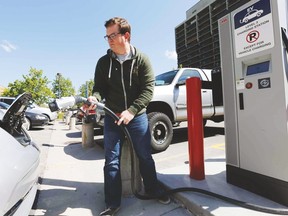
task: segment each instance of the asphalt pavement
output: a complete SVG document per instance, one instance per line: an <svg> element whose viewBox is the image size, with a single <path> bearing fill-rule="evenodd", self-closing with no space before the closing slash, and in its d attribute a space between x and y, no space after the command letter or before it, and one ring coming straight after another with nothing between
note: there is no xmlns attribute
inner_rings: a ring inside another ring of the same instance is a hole
<svg viewBox="0 0 288 216"><path fill-rule="evenodd" d="M199 192L183 192L172 195L172 202L168 205L164 205L154 200L139 200L133 196L123 197L121 208L117 216L173 216L199 215L232 216L268 216L278 214L280 210L288 214L288 208L272 201L230 184L226 183L225 140L223 123L215 124L209 122L204 132L205 137L204 141L205 179L200 181L189 177L189 161L187 135L187 128L183 127L175 128L172 143L166 151L153 155L159 180L168 188L172 189L182 187L196 188L242 201L246 203L270 209L270 214L245 208ZM99 133L94 136L95 144L89 148L82 148L81 125L77 125L74 129L70 130L68 125L61 121L57 121L52 124L41 129L30 131L32 137L41 147L40 183L37 197L30 215L35 216L45 215L50 216L64 215L71 216L83 216L98 215L104 209L103 178L104 152L100 144L103 144L103 136Z"/></svg>
<svg viewBox="0 0 288 216"><path fill-rule="evenodd" d="M102 146L104 137L100 134L95 136L95 145L89 148L83 148L82 144L81 125L76 125L75 129L70 130L68 125L61 121L57 121L52 124L43 128L30 131L32 137L41 147L40 181L37 198L30 214L32 216L56 216L60 215L75 216L96 216L105 208L104 197L103 171L104 159L104 152ZM171 216L175 215L184 216L188 216L193 215L185 208L181 202L174 200L168 205L162 204L155 200L140 200L132 196L125 196L122 200L121 209L117 215L122 216L134 216L138 215L145 216L161 215L166 216Z"/></svg>

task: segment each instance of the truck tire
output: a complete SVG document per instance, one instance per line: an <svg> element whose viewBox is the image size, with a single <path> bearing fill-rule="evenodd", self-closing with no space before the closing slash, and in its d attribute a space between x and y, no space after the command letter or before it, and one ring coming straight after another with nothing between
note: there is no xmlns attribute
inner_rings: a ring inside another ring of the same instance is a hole
<svg viewBox="0 0 288 216"><path fill-rule="evenodd" d="M148 113L148 116L149 126L152 138L151 141L151 145L153 152L160 152L166 150L169 146L172 140L173 136L173 131L172 124L168 116L163 113L157 112L151 112L153 113Z"/></svg>

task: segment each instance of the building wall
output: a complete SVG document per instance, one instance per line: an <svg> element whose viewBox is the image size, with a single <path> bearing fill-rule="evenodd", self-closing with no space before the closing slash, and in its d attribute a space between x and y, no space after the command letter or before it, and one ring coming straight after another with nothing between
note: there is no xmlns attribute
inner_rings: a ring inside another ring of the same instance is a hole
<svg viewBox="0 0 288 216"><path fill-rule="evenodd" d="M189 9L186 13L186 20L180 24L175 28L176 50L178 57L178 66L187 67L207 68L212 69L221 65L219 41L218 24L218 19L246 3L251 0L200 0L199 2Z"/></svg>

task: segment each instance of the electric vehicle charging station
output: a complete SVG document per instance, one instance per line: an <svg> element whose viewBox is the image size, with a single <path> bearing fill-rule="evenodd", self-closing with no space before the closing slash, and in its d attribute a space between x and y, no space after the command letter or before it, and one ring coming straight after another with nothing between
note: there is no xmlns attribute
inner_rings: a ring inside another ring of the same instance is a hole
<svg viewBox="0 0 288 216"><path fill-rule="evenodd" d="M287 43L286 33L287 29L288 5L287 0L252 0L218 20L219 29L221 61L224 102L226 157L226 170L227 182L238 186L288 206L288 82Z"/></svg>

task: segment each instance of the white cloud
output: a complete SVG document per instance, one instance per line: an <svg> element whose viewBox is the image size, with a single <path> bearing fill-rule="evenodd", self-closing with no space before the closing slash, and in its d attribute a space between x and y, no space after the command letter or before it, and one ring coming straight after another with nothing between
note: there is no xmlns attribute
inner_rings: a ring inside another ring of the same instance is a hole
<svg viewBox="0 0 288 216"><path fill-rule="evenodd" d="M6 40L2 40L1 44L0 42L0 47L5 51L10 53L11 52L17 49L15 45L14 45L8 41Z"/></svg>
<svg viewBox="0 0 288 216"><path fill-rule="evenodd" d="M166 50L165 55L168 59L178 60L177 59L177 55L176 51L172 51Z"/></svg>

